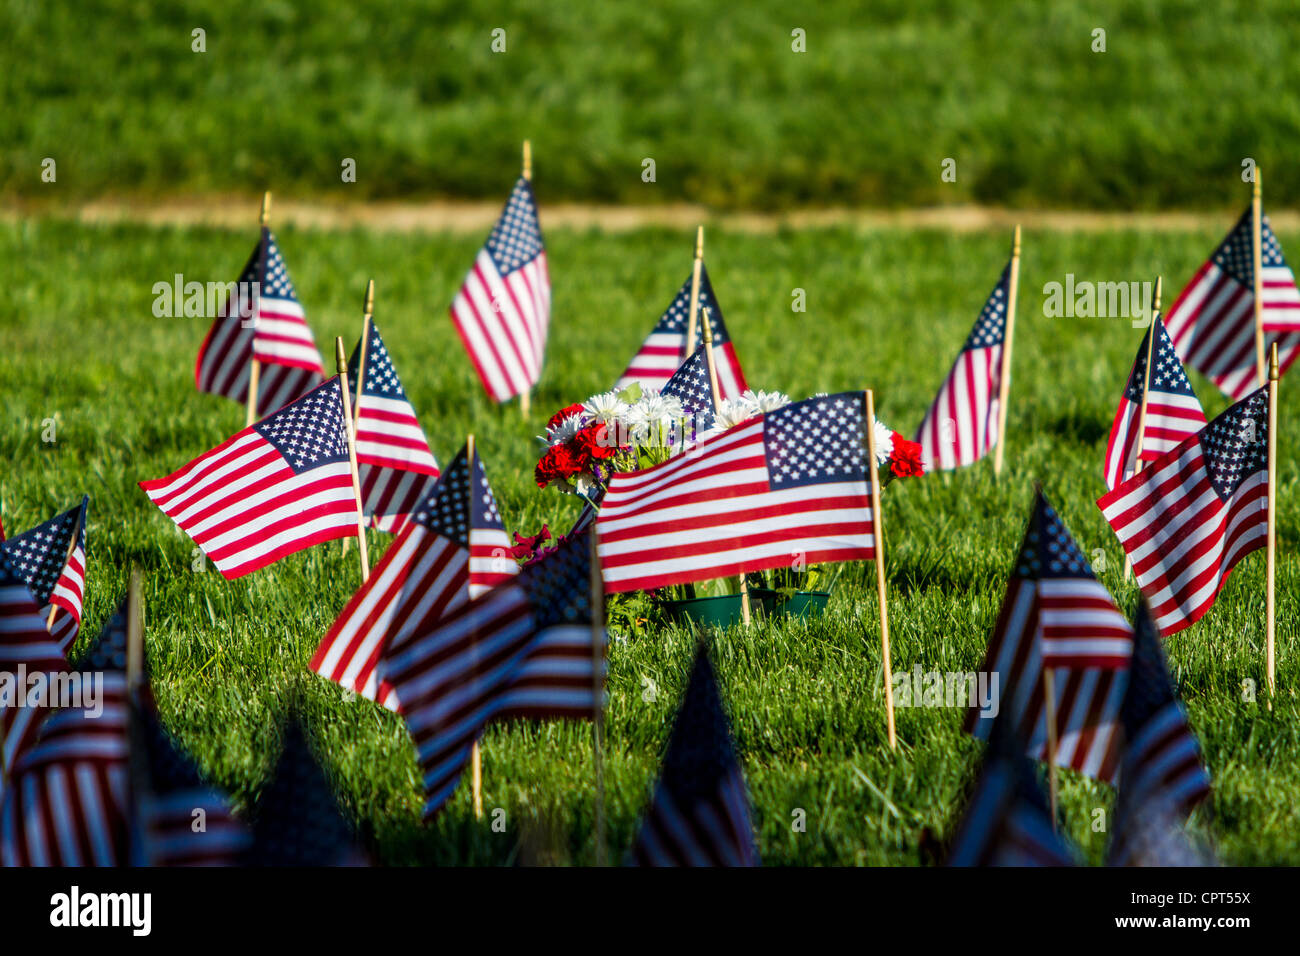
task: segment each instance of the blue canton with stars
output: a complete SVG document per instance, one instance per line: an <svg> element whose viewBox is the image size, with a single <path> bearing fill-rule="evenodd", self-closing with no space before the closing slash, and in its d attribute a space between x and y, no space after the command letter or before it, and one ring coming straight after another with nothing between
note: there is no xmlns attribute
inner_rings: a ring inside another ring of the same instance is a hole
<svg viewBox="0 0 1300 956"><path fill-rule="evenodd" d="M592 616L590 598L591 584L590 547L589 532L563 541L552 551L521 570L516 580L527 595L533 610L534 627L538 630L552 627L590 625Z"/></svg>
<svg viewBox="0 0 1300 956"><path fill-rule="evenodd" d="M661 390L661 394L668 395L678 398L687 412L691 415L698 430L705 430L713 426L715 419L715 405L705 349L702 342L693 354L671 377Z"/></svg>
<svg viewBox="0 0 1300 956"><path fill-rule="evenodd" d="M509 199L485 246L499 273L504 276L527 264L544 251L544 247L533 194L530 183L521 177L516 183Z"/></svg>
<svg viewBox="0 0 1300 956"><path fill-rule="evenodd" d="M128 639L127 635L128 599L124 597L116 612L104 625L94 644L82 655L76 667L83 670L126 673L127 665L127 655Z"/></svg>
<svg viewBox="0 0 1300 956"><path fill-rule="evenodd" d="M764 415L764 442L770 489L777 490L827 483L863 480L866 476L865 415L862 392L845 392L794 403Z"/></svg>
<svg viewBox="0 0 1300 956"><path fill-rule="evenodd" d="M433 533L447 538L464 548L470 547L469 536L471 528L483 530L505 530L495 500L480 459L475 453L472 482L465 447L459 453L412 515L411 520L421 525Z"/></svg>
<svg viewBox="0 0 1300 956"><path fill-rule="evenodd" d="M1055 510L1040 491L1037 495L1035 506L1016 564L1014 575L1021 578L1035 580L1046 578L1096 578L1089 563Z"/></svg>
<svg viewBox="0 0 1300 956"><path fill-rule="evenodd" d="M369 327L369 339L367 347L365 377L362 393L369 396L406 401L406 395L376 325L372 320ZM361 344L359 340L349 360L348 368L349 382L356 383L360 361Z"/></svg>
<svg viewBox="0 0 1300 956"><path fill-rule="evenodd" d="M728 719L722 702L716 674L705 645L701 643L697 648L695 660L687 688L674 722L669 743L663 761L660 782L671 794L677 804L689 808L713 797L726 777L739 769Z"/></svg>
<svg viewBox="0 0 1300 956"><path fill-rule="evenodd" d="M1232 497L1243 482L1255 474L1267 470L1268 410L1267 388L1263 388L1229 408L1205 427L1199 436L1209 480L1219 498L1226 500Z"/></svg>
<svg viewBox="0 0 1300 956"><path fill-rule="evenodd" d="M0 546L9 558L14 571L26 584L39 608L47 605L67 562L74 527L79 527L78 545L85 549L85 524L88 501L87 495L80 505L56 516L29 530L5 540Z"/></svg>
<svg viewBox="0 0 1300 956"><path fill-rule="evenodd" d="M1223 241L1211 258L1212 262L1242 285L1253 289L1254 280L1253 269L1253 223L1252 210L1248 207L1238 223ZM1261 264L1263 268L1287 267L1279 242L1270 227L1267 216L1261 216Z"/></svg>
<svg viewBox="0 0 1300 956"><path fill-rule="evenodd" d="M1004 269L998 283L988 298L962 350L963 352L992 347L1003 343L1005 332L1009 294L1010 272L1010 263Z"/></svg>
<svg viewBox="0 0 1300 956"><path fill-rule="evenodd" d="M260 291L263 297L297 301L293 285L275 239L268 228L263 231L263 243L266 249L266 253Z"/></svg>
<svg viewBox="0 0 1300 956"><path fill-rule="evenodd" d="M684 335L688 328L691 280L689 275L668 309L661 317L654 328L652 333L676 333ZM708 309L713 342L715 346L727 343L729 338L720 308L717 302L705 267L701 263L701 277L699 293L697 319L703 315L703 309ZM697 339L702 341L703 335L697 331Z"/></svg>
<svg viewBox="0 0 1300 956"><path fill-rule="evenodd" d="M255 431L276 448L296 475L325 465L349 460L342 407L342 395L339 378L335 377L253 426Z"/></svg>
<svg viewBox="0 0 1300 956"><path fill-rule="evenodd" d="M1143 384L1146 379L1146 364L1149 337L1153 328L1157 335L1154 350L1154 367L1150 380L1150 386L1153 391L1194 397L1194 392L1185 372L1183 365L1158 314L1151 326L1143 337L1134 367L1131 373L1125 396L1130 402L1141 403Z"/></svg>

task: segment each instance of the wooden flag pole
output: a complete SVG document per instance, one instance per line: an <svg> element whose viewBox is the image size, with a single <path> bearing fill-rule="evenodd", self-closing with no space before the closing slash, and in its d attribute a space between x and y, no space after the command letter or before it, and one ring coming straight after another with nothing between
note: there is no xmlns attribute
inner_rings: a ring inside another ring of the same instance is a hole
<svg viewBox="0 0 1300 956"><path fill-rule="evenodd" d="M1253 284L1255 332L1258 382L1261 387L1266 383L1265 348L1263 321L1262 244L1262 191L1260 170L1257 164L1254 171L1254 181L1252 197L1252 226Z"/></svg>
<svg viewBox="0 0 1300 956"><path fill-rule="evenodd" d="M138 700L138 691L143 682L144 662L143 639L144 614L141 585L141 576L138 568L133 567L130 574L127 607L127 658L126 663L127 685L129 694Z"/></svg>
<svg viewBox="0 0 1300 956"><path fill-rule="evenodd" d="M703 260L704 230L701 224L697 229L689 303L687 333L684 360L694 353L697 337L697 320Z"/></svg>
<svg viewBox="0 0 1300 956"><path fill-rule="evenodd" d="M1145 427L1148 405L1148 396L1152 372L1152 362L1154 355L1154 340L1157 336L1162 294L1162 276L1157 276L1151 312L1151 322L1149 328L1141 399L1139 409L1134 471L1134 475L1143 469L1142 453L1144 446ZM1131 556L1125 552L1125 579L1131 576Z"/></svg>
<svg viewBox="0 0 1300 956"><path fill-rule="evenodd" d="M1057 830L1058 783L1057 774L1057 718L1056 713L1053 671L1044 666L1042 675L1044 698L1044 706L1047 735L1047 756L1050 808L1053 830Z"/></svg>
<svg viewBox="0 0 1300 956"><path fill-rule="evenodd" d="M531 183L532 177L532 161L531 140L525 139L522 146L522 178L526 181ZM521 417L526 420L530 417L531 405L531 389L527 389L520 394L520 403Z"/></svg>
<svg viewBox="0 0 1300 956"><path fill-rule="evenodd" d="M1275 575L1276 553L1276 492L1277 394L1279 378L1278 348L1275 341L1271 348L1269 370L1267 439L1268 443L1267 534L1266 633L1266 677L1270 696L1269 705L1271 710L1275 688Z"/></svg>
<svg viewBox="0 0 1300 956"><path fill-rule="evenodd" d="M701 309L703 342L710 383L711 396L715 414L719 411L720 399L715 361L712 346L712 334L708 307ZM748 626L751 622L751 604L746 574L742 569L739 575L739 591L741 599L741 612L743 625Z"/></svg>
<svg viewBox="0 0 1300 956"><path fill-rule="evenodd" d="M593 667L593 752L596 794L595 799L595 814L596 866L604 866L606 862L604 760L603 755L604 719L602 666ZM597 536L593 525L588 531L590 542L590 595L592 652L594 661L603 661L605 613L603 581L599 556Z"/></svg>
<svg viewBox="0 0 1300 956"><path fill-rule="evenodd" d="M477 739L472 743L471 752L471 786L472 802L475 819L482 819L483 815L482 782L482 765L480 744ZM467 466L469 470L469 481L472 488L474 477L475 437L472 433L467 435L466 444L466 452Z"/></svg>
<svg viewBox="0 0 1300 956"><path fill-rule="evenodd" d="M365 522L360 485L352 420L351 399L348 384L347 363L342 336L336 338L336 359L341 388L346 440L348 448L351 475L357 512L357 537L363 584L369 579L368 548L365 533Z"/></svg>
<svg viewBox="0 0 1300 956"><path fill-rule="evenodd" d="M870 480L873 537L880 618L882 656L888 739L891 750L896 749L896 735L894 705L892 690L892 671L885 577L883 520L874 426L875 422L873 390L867 388L865 395L867 450L867 463Z"/></svg>
<svg viewBox="0 0 1300 956"><path fill-rule="evenodd" d="M79 540L81 532L81 511L79 510L73 526L72 531L65 555L64 567L65 569L73 553ZM51 605L47 620L47 631L53 626L56 614L59 609L57 606Z"/></svg>
<svg viewBox="0 0 1300 956"><path fill-rule="evenodd" d="M1012 353L1021 248L1021 228L1018 224L1014 229L1012 255L1010 269L1007 311L1001 367L999 375L999 399L997 440L994 452L994 467L995 477L1000 476L1003 461L1006 438L1005 434L1007 417L1012 363Z"/></svg>
<svg viewBox="0 0 1300 956"><path fill-rule="evenodd" d="M251 425L258 419L258 393L260 374L260 361L254 356L250 364L250 373L247 400L246 427ZM264 228L269 226L272 197L271 191L265 191L263 198L259 218L260 227ZM262 249L260 254L264 260L266 250ZM259 285L263 276L259 275ZM258 243L261 244L261 236Z"/></svg>

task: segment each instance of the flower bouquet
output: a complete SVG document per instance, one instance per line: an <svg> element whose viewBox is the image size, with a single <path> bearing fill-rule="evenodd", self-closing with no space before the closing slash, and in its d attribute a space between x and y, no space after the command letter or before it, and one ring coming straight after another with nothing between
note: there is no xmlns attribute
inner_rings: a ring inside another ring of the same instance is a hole
<svg viewBox="0 0 1300 956"><path fill-rule="evenodd" d="M684 407L679 398L634 384L624 389L601 393L557 411L548 421L545 435L538 437L545 448L535 468L535 483L598 503L614 472L628 472L660 464L699 440L725 431L761 414L785 407L791 400L780 392L750 391L721 403L711 416ZM751 600L770 614L821 612L840 567L799 567L797 561L790 567L746 575ZM739 578L668 587L649 595L652 603L698 622L724 624L740 615ZM903 437L878 421L874 422L878 477L882 487L897 479L923 474L920 445Z"/></svg>

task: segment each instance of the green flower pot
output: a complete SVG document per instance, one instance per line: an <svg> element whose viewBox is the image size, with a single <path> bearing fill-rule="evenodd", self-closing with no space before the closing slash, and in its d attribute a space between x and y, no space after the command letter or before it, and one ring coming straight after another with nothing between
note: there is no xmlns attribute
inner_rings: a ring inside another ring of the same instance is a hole
<svg viewBox="0 0 1300 956"><path fill-rule="evenodd" d="M741 595L735 594L663 602L663 606L671 620L702 626L713 626L724 629L730 626L741 624L743 620ZM779 595L775 591L751 588L750 593L751 615L773 615Z"/></svg>
<svg viewBox="0 0 1300 956"><path fill-rule="evenodd" d="M797 591L784 601L777 600L773 613L779 615L810 618L820 616L825 612L830 596L829 592L823 591Z"/></svg>

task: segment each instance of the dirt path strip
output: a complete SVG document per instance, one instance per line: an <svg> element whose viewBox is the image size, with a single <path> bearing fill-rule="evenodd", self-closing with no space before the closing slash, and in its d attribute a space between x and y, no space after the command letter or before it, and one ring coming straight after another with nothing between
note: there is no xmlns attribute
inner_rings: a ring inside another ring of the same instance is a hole
<svg viewBox="0 0 1300 956"><path fill-rule="evenodd" d="M595 229L620 233L650 226L686 230L700 223L738 232L769 233L782 229L845 227L863 230L927 228L963 232L1009 228L1018 222L1027 230L1099 232L1129 229L1159 231L1228 230L1236 219L1233 211L1213 212L1128 213L1044 210L1020 211L992 207L962 206L893 210L837 208L771 213L752 212L716 213L696 205L637 206L541 204L544 229ZM363 204L332 204L275 199L274 222L312 230L335 231L357 228L387 232L440 232L480 234L490 229L502 210L499 202L378 202ZM34 219L66 219L91 224L139 223L155 226L201 226L245 230L256 222L259 198L206 196L191 200L154 202L106 200L66 206L12 204L0 206L0 221L10 223ZM1271 225L1280 232L1300 229L1300 211L1270 212Z"/></svg>

